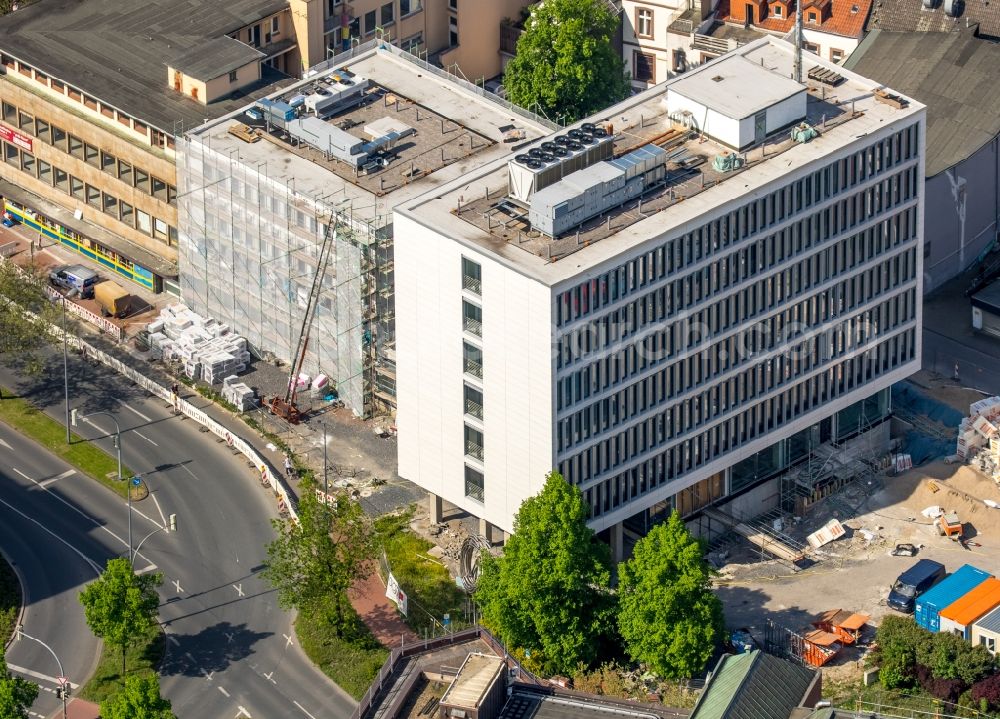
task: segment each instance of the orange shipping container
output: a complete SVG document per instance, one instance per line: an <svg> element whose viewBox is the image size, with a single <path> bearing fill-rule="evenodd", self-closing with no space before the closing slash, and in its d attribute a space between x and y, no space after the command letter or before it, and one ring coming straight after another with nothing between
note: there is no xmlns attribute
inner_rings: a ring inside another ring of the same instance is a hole
<svg viewBox="0 0 1000 719"><path fill-rule="evenodd" d="M1000 605L1000 579L991 577L984 581L957 600L940 611L940 627L939 631L955 633L967 639L970 638L972 624L977 620Z"/></svg>

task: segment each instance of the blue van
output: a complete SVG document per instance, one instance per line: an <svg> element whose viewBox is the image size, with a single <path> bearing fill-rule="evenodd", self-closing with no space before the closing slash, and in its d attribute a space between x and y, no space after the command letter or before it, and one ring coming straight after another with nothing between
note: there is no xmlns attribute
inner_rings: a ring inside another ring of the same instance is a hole
<svg viewBox="0 0 1000 719"><path fill-rule="evenodd" d="M887 601L887 605L894 610L908 614L913 613L916 598L928 590L945 576L946 572L944 565L938 562L927 559L921 559L908 569L900 574L892 586Z"/></svg>

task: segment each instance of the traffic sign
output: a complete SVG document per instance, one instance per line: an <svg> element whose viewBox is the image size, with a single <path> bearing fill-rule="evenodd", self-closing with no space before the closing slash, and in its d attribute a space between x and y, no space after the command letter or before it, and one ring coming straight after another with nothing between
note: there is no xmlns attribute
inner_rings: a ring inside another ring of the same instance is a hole
<svg viewBox="0 0 1000 719"><path fill-rule="evenodd" d="M443 625L447 627L450 623L450 614L446 612L443 616Z"/></svg>
<svg viewBox="0 0 1000 719"><path fill-rule="evenodd" d="M132 484L137 487L141 485L141 477L137 476L136 476L132 478Z"/></svg>
<svg viewBox="0 0 1000 719"><path fill-rule="evenodd" d="M64 685L68 683L68 679L65 677L57 677L57 683L60 685Z"/></svg>

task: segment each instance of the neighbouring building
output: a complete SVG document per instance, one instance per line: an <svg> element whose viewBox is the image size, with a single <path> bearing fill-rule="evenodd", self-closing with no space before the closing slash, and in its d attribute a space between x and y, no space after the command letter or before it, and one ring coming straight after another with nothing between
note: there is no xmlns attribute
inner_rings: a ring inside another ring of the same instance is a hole
<svg viewBox="0 0 1000 719"><path fill-rule="evenodd" d="M2 102L0 191L10 212L41 233L101 265L106 270L154 291L178 292L178 225L175 137L214 118L228 114L290 82L334 53L375 39L404 43L423 56L440 51L453 72L475 78L500 72L500 22L505 13L516 14L525 2L491 2L486 12L469 0L232 0L225 2L194 0L38 0L0 18L0 98Z"/></svg>
<svg viewBox="0 0 1000 719"><path fill-rule="evenodd" d="M966 30L961 23L953 32L893 32L882 29L872 30L848 61L846 67L922 101L927 107L927 139L924 265L924 291L928 293L975 264L996 246L1000 213L1000 93L994 91L1000 81L1000 45L982 38L982 27L992 27L990 38L1000 32L1000 14L983 15L984 25ZM886 25L893 7L900 11L909 4L886 0L880 7L880 26ZM922 18L941 21L947 28L955 25L940 8L916 13ZM994 26L985 24L986 17L994 18ZM971 3L968 12L976 12Z"/></svg>
<svg viewBox="0 0 1000 719"><path fill-rule="evenodd" d="M553 467L582 491L595 530L604 532L620 558L624 529L639 536L673 508L692 520L708 506L725 504L739 517L793 504L802 484L784 479L820 451L841 452L859 437L872 454L888 449L889 387L920 368L925 110L921 104L892 92L874 93L876 83L823 59L813 59L827 82L793 79L794 47L768 36L612 107L598 115L396 206L394 225L399 473L429 492L435 515L442 499L508 533L523 499L536 494Z"/></svg>
<svg viewBox="0 0 1000 719"><path fill-rule="evenodd" d="M798 6L796 0L670 0L655 3L643 0L624 0L623 52L635 87L644 89L766 35L781 37L791 40ZM862 39L872 0L803 0L803 46L808 51L837 64L846 59Z"/></svg>
<svg viewBox="0 0 1000 719"><path fill-rule="evenodd" d="M745 653L722 656L709 676L691 715L691 719L788 719L794 710L802 708L806 717L821 698L822 676L819 671L763 652L756 649Z"/></svg>
<svg viewBox="0 0 1000 719"><path fill-rule="evenodd" d="M985 646L990 653L996 655L1000 641L1000 608L997 608L978 620L972 628L971 642L975 645L980 645Z"/></svg>
<svg viewBox="0 0 1000 719"><path fill-rule="evenodd" d="M193 130L178 140L179 234L182 298L190 308L228 324L242 334L259 354L270 353L287 362L295 359L304 312L328 231L332 246L305 356L304 369L311 375L327 374L348 407L363 416L392 411L395 405L393 241L392 211L395 205L447 184L486 163L509 156L516 145L546 135L555 127L462 81L389 44L376 41L310 70L308 79Z"/></svg>

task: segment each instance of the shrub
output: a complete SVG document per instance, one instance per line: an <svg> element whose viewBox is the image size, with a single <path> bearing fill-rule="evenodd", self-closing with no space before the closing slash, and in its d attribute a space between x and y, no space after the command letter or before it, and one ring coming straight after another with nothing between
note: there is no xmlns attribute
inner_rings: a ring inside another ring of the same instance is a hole
<svg viewBox="0 0 1000 719"><path fill-rule="evenodd" d="M971 698L981 704L985 701L990 710L995 710L1000 709L1000 674L993 675L974 684L971 689Z"/></svg>
<svg viewBox="0 0 1000 719"><path fill-rule="evenodd" d="M932 669L923 665L917 665L916 670L916 678L922 688L934 697L953 703L955 703L967 686L960 679L935 677Z"/></svg>

